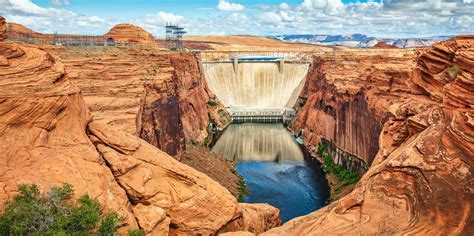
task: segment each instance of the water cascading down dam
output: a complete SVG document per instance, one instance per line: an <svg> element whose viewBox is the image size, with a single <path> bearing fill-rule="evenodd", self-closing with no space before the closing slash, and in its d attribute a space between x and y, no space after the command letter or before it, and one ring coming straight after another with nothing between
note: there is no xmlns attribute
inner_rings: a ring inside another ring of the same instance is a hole
<svg viewBox="0 0 474 236"><path fill-rule="evenodd" d="M298 52L226 52L213 52L211 53L201 53L202 64L204 68L206 80L210 89L220 100L227 108L234 122L243 122L247 121L258 122L279 122L290 119L294 114L293 107L297 100L298 96L303 88L309 65L310 54Z"/></svg>

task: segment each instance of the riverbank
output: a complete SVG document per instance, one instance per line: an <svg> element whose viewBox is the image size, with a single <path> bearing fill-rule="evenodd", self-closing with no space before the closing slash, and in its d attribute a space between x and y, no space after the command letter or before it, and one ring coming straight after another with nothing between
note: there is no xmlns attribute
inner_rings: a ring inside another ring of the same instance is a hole
<svg viewBox="0 0 474 236"><path fill-rule="evenodd" d="M330 161L332 159L326 151L323 145L319 146L317 151L313 155L311 152L304 144L299 144L304 154L306 161L314 165L319 165L324 172L328 184L329 192L329 196L327 202L328 203L339 199L350 193L353 189L359 178L355 173L346 170Z"/></svg>

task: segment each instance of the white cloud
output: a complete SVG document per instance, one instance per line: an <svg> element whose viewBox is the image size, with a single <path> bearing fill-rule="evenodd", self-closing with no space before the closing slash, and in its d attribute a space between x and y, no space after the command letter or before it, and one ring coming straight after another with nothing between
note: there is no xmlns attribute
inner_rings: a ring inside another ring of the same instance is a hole
<svg viewBox="0 0 474 236"><path fill-rule="evenodd" d="M172 13L169 13L161 11L154 15L154 17L156 17L155 22L162 25L165 25L167 22L175 24L181 23L184 19L184 17L179 15L176 15Z"/></svg>
<svg viewBox="0 0 474 236"><path fill-rule="evenodd" d="M303 0L305 1L301 4L301 8L304 10L310 11L317 10L323 10L327 13L332 14L340 13L344 11L344 5L341 0Z"/></svg>
<svg viewBox="0 0 474 236"><path fill-rule="evenodd" d="M288 4L284 2L280 4L279 7L281 10L286 10L290 8Z"/></svg>
<svg viewBox="0 0 474 236"><path fill-rule="evenodd" d="M235 12L231 14L230 14L227 19L232 22L238 23L243 22L249 20L249 18L244 14Z"/></svg>
<svg viewBox="0 0 474 236"><path fill-rule="evenodd" d="M285 11L280 11L279 16L280 14L280 16L283 21L290 22L294 21L295 17L296 16L290 16L290 14L289 14Z"/></svg>
<svg viewBox="0 0 474 236"><path fill-rule="evenodd" d="M95 22L99 22L104 23L106 20L97 16L92 16L88 18L90 20L88 21Z"/></svg>
<svg viewBox="0 0 474 236"><path fill-rule="evenodd" d="M245 8L245 6L238 3L234 3L228 2L225 0L219 0L219 5L218 3L217 9L221 10L222 11L243 11Z"/></svg>
<svg viewBox="0 0 474 236"><path fill-rule="evenodd" d="M261 5L258 7L260 11L269 11L271 8L271 6L267 5Z"/></svg>
<svg viewBox="0 0 474 236"><path fill-rule="evenodd" d="M34 3L30 0L0 0L0 15L4 16L8 21L22 24L36 31L47 33L52 33L56 32L65 33L77 33L85 29L89 34L93 32L98 33L102 33L110 28L110 23L103 19L97 16L82 16L74 12L63 9L48 7L49 8L42 7ZM63 4L67 1L62 1Z"/></svg>
<svg viewBox="0 0 474 236"><path fill-rule="evenodd" d="M280 15L273 12L264 12L258 16L258 18L262 24L269 25L278 26L282 24L282 19Z"/></svg>
<svg viewBox="0 0 474 236"><path fill-rule="evenodd" d="M51 0L51 4L55 5L56 6L68 6L70 5L70 1L68 0Z"/></svg>
<svg viewBox="0 0 474 236"><path fill-rule="evenodd" d="M371 36L406 37L435 35L474 34L474 0L385 0L381 2L372 1L343 4L341 0L300 0L299 4L289 5L282 2L278 4L261 6L257 4L245 12L246 8L235 0L220 1L229 12L221 12L204 16L182 16L167 12L152 13L126 20L93 16L86 16L58 7L42 7L29 0L0 0L0 15L5 16L7 21L20 23L39 32L46 32L100 34L107 32L115 23L132 23L143 27L156 35L163 35L166 22L180 23L191 34L253 34L257 35L280 34L342 34L363 33Z"/></svg>

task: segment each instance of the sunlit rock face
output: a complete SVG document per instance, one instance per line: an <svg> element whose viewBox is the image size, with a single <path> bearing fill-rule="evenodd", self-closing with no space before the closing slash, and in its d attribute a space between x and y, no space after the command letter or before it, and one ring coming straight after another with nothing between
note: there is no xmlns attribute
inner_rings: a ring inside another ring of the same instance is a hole
<svg viewBox="0 0 474 236"><path fill-rule="evenodd" d="M268 231L265 235L373 235L377 234L428 235L474 235L473 205L474 193L473 188L474 126L474 36L457 36L450 40L438 43L429 48L417 50L415 54L402 50L358 52L348 51L338 54L338 61L330 61L324 58L316 59L312 71L317 73L308 78L308 86L305 90L308 100L294 123L294 127L305 128L304 141L309 146L316 144L319 137L329 138L342 149L356 153L375 136L379 149L370 167L350 194L313 213L289 222L280 227ZM331 128L349 135L355 131L360 135L358 139L350 138L354 145L329 132ZM366 126L355 117L365 114L354 112L354 108L363 111L363 107L372 119L364 119L374 128L362 130ZM368 106L349 106L345 104L362 98ZM353 119L349 120L339 114L352 114ZM375 128L380 122L384 125L379 132ZM355 124L350 126L343 126L348 122Z"/></svg>
<svg viewBox="0 0 474 236"><path fill-rule="evenodd" d="M220 154L230 160L271 162L276 161L301 161L304 159L301 151L295 141L286 129L282 125L268 124L248 124L230 125L219 140L217 142L213 148L213 151Z"/></svg>
<svg viewBox="0 0 474 236"><path fill-rule="evenodd" d="M264 62L260 63L250 62L239 62L237 68L237 72L235 71L233 63L214 63L204 64L206 79L211 90L222 101L225 106L230 107L263 108L278 108L291 107L295 104L298 94L300 94L308 68L309 64L295 64L285 63L281 69L279 62Z"/></svg>

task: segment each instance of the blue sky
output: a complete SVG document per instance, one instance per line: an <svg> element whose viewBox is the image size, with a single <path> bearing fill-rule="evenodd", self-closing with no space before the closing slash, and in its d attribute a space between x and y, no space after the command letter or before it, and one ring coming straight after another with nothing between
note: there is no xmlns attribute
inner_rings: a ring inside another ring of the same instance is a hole
<svg viewBox="0 0 474 236"><path fill-rule="evenodd" d="M189 33L194 35L219 34L244 34L263 35L286 34L340 34L363 33L371 36L388 37L409 37L474 33L474 0L263 0L259 1L245 0L139 0L132 1L120 0L0 0L0 14L10 21L20 23L40 32L80 33L89 34L102 34L115 24L124 22L139 25L158 36L163 35L163 25L170 20L185 27Z"/></svg>

